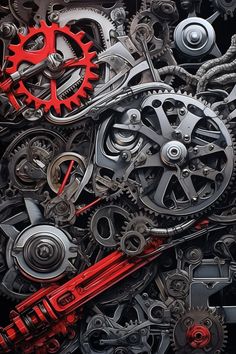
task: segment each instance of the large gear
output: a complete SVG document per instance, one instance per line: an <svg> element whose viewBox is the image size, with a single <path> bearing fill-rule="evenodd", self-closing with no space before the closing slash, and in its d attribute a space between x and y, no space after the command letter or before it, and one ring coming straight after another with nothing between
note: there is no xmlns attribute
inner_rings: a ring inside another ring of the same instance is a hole
<svg viewBox="0 0 236 354"><path fill-rule="evenodd" d="M140 99L140 108L130 108L117 120L115 113L112 120L103 123L98 141L101 151L97 150L97 162L100 167L110 169L112 165L115 172L114 178L127 180L130 184L134 178L133 189L137 189L139 201L146 207L162 215L177 217L190 217L207 211L221 198L231 185L234 179L235 170L234 153L234 139L228 127L217 113L203 101L183 93L153 92ZM118 129L121 136L127 137L135 135L135 143L139 148L138 152L134 149L127 151L124 146L119 154L112 148L108 137L113 135ZM137 102L133 102L133 107L137 106ZM133 126L133 116L136 120ZM123 157L124 152L128 155Z"/></svg>
<svg viewBox="0 0 236 354"><path fill-rule="evenodd" d="M83 41L85 34L84 32L72 33L69 27L60 27L55 23L49 26L43 21L41 21L39 27L29 27L28 34L24 35L19 34L19 44L15 45L10 45L9 50L14 53L7 58L12 65L6 69L6 73L11 75L18 71L22 65L27 63L31 65L36 65L50 57L50 55L54 55L50 64L49 69L43 72L48 80L51 91L50 97L42 98L35 96L27 85L27 83L22 80L19 81L19 86L15 90L15 95L26 95L25 101L28 105L32 104L37 109L43 107L46 112L53 108L59 114L63 105L70 111L73 104L80 106L82 99L88 99L88 91L93 89L92 82L98 78L97 74L93 71L99 67L93 61L96 56L96 52L89 51L93 45L92 41L85 43ZM82 75L82 80L80 86L66 98L61 99L57 92L57 80L65 71L72 68L81 68L85 71ZM80 53L78 59L71 58L63 64L64 57L57 57L56 39L58 35L63 36L72 41ZM35 37L41 41L40 48L27 50L27 46ZM10 100L16 100L10 96Z"/></svg>

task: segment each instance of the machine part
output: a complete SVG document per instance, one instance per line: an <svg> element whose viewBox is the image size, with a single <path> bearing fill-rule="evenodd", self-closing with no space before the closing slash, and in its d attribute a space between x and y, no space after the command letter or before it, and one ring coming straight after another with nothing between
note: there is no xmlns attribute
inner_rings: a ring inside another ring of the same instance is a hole
<svg viewBox="0 0 236 354"><path fill-rule="evenodd" d="M92 214L89 219L88 227L90 232L91 237L95 242L99 244L99 246L108 249L112 249L116 248L119 243L119 237L120 229L124 224L129 217L129 209L125 206L113 204L108 204L104 206L101 206L96 210Z"/></svg>
<svg viewBox="0 0 236 354"><path fill-rule="evenodd" d="M27 105L33 104L36 109L43 107L46 112L53 108L59 115L62 106L66 107L68 110L72 110L72 104L80 105L82 100L88 98L88 91L93 89L92 81L97 80L98 76L94 71L98 66L93 62L96 56L96 52L89 51L93 45L92 41L85 43L83 41L85 33L81 31L75 34L70 31L69 27L60 27L54 23L49 26L42 20L39 27L29 27L29 32L25 35L18 35L20 43L17 45L10 44L9 48L14 54L8 57L8 62L12 63L11 67L6 69L6 73L13 76L17 73L22 65L26 63L30 63L32 69L47 58L49 61L48 71L44 71L44 75L48 80L49 87L51 87L51 93L49 98L41 98L34 95L31 91L27 83L22 78L19 82L19 87L14 90L17 95L25 95ZM84 72L80 87L68 97L61 99L57 92L57 81L61 76L65 74L65 70L75 69L77 68L83 68ZM64 57L58 55L56 45L58 36L64 36L75 45L78 51L77 58L69 58L65 61ZM27 47L34 38L38 39L40 47L35 51L32 49L27 50ZM10 98L14 106L14 100L11 96ZM54 54L55 58L50 56Z"/></svg>
<svg viewBox="0 0 236 354"><path fill-rule="evenodd" d="M50 338L54 338L56 334L62 333L67 334L69 330L69 324L73 324L78 321L74 311L100 293L137 270L150 262L153 258L146 258L144 261L138 258L134 261L127 260L125 256L120 252L117 251L104 258L98 263L91 267L89 273L88 270L78 275L62 286L53 286L43 289L21 304L17 305L14 320L9 326L3 329L4 333L0 335L0 347L3 352L10 350L9 343L17 348L27 348L29 353L33 353L40 342L41 346L45 346L47 340L42 333L38 333L36 341L32 341L31 330L29 326L35 318L34 325L39 326L43 325L43 332L45 331L45 327L50 328ZM145 251L147 255L153 247L159 247L157 242ZM22 323L20 332L17 325L19 322ZM10 340L10 333L13 335ZM78 292L78 289L83 290ZM22 316L22 309L24 313Z"/></svg>
<svg viewBox="0 0 236 354"><path fill-rule="evenodd" d="M227 336L225 327L222 319L217 313L210 310L198 309L191 309L186 312L182 318L178 320L174 327L173 332L173 342L176 353L182 354L196 350L199 354L207 351L211 353L215 353L220 352L225 348Z"/></svg>
<svg viewBox="0 0 236 354"><path fill-rule="evenodd" d="M130 24L130 37L140 53L144 52L143 51L142 42L144 36L147 43L149 52L151 57L160 57L164 54L168 47L170 43L169 36L169 29L166 22L161 21L153 14L149 11L141 11L140 13L136 14L131 23ZM158 27L158 33L155 33L154 26Z"/></svg>
<svg viewBox="0 0 236 354"><path fill-rule="evenodd" d="M182 54L190 57L197 58L202 57L208 54L212 53L213 49L215 46L216 38L215 31L211 23L204 19L197 17L191 17L184 20L175 28L174 36L174 40L176 47Z"/></svg>
<svg viewBox="0 0 236 354"><path fill-rule="evenodd" d="M189 289L189 280L187 276L185 274L176 272L167 276L166 281L166 289L169 295L170 296L176 299L184 299L188 295Z"/></svg>
<svg viewBox="0 0 236 354"><path fill-rule="evenodd" d="M71 175L79 176L79 177L84 175L85 170L86 166L86 162L84 157L76 153L66 153L66 152L57 156L54 161L52 161L48 168L47 173L47 179L49 187L51 188L53 192L58 193L61 185L62 177L63 173L65 174L67 167L68 161L74 161L76 165L72 168L75 170L71 172Z"/></svg>
<svg viewBox="0 0 236 354"><path fill-rule="evenodd" d="M183 217L198 215L212 207L230 186L234 178L234 148L233 137L222 119L208 106L203 102L185 94L177 93L166 93L160 92L147 95L140 103L140 110L132 109L126 110L118 121L115 115L102 123L98 132L96 154L96 162L99 167L113 171L113 180L135 181L132 188L137 189L138 199L148 208L162 215L177 217ZM138 133L137 142L141 136L143 140L139 147L139 151L134 154L131 159L123 159L111 153L106 147L106 141L107 131L111 135L114 129L118 129L129 135ZM137 121L132 121L134 114Z"/></svg>
<svg viewBox="0 0 236 354"><path fill-rule="evenodd" d="M228 0L230 1L224 0L212 0L212 4L217 11L218 9L223 16L226 21L228 17L234 17L236 6L235 1L233 0Z"/></svg>
<svg viewBox="0 0 236 354"><path fill-rule="evenodd" d="M184 353L235 354L234 331L236 320L235 294L236 260L235 226L236 218L235 158L236 108L236 39L234 25L235 6L232 1L172 0L80 0L2 0L0 7L0 151L0 294L9 300L22 301L10 315L11 324L0 330L0 352L35 354L57 353L106 354L161 354ZM84 51L91 57L88 61L94 80L74 103L69 101L80 89L87 77L86 66L75 65L84 61ZM3 328L5 312L12 309L8 301L0 301L0 307ZM33 100L21 92L22 81ZM60 104L53 105L51 98L55 91ZM48 103L37 106L34 100ZM81 35L80 42L75 39Z"/></svg>
<svg viewBox="0 0 236 354"><path fill-rule="evenodd" d="M155 0L151 2L151 11L162 21L164 21L172 24L176 22L177 21L179 17L177 7L175 2L174 1L166 0Z"/></svg>
<svg viewBox="0 0 236 354"><path fill-rule="evenodd" d="M102 11L98 10L95 8L88 8L81 6L78 7L74 5L70 5L72 6L67 7L65 11L61 10L58 14L58 22L62 28L63 27L71 24L71 22L80 25L80 21L84 21L89 20L91 24L95 23L99 31L99 36L94 36L95 43L101 43L107 48L111 46L111 35L116 31L116 27L114 22Z"/></svg>
<svg viewBox="0 0 236 354"><path fill-rule="evenodd" d="M25 276L34 281L39 282L51 282L65 276L66 273L74 272L76 270L70 260L75 258L77 256L76 245L71 242L68 234L52 225L45 225L41 224L29 228L20 233L9 248L10 254L16 262L18 268Z"/></svg>

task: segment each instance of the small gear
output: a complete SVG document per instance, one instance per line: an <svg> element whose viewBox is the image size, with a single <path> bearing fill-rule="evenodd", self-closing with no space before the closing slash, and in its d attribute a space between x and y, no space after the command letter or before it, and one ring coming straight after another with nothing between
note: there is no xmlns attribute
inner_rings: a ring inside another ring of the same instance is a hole
<svg viewBox="0 0 236 354"><path fill-rule="evenodd" d="M135 231L140 232L140 233L145 235L147 234L149 229L152 228L157 227L157 220L155 216L146 211L142 210L138 212L130 215L128 221L125 222L125 224L122 229L122 233L123 235L127 232L131 231Z"/></svg>
<svg viewBox="0 0 236 354"><path fill-rule="evenodd" d="M228 17L233 17L235 16L236 4L235 0L211 0L212 4L215 10L221 11L220 12L226 21Z"/></svg>
<svg viewBox="0 0 236 354"><path fill-rule="evenodd" d="M169 28L166 22L161 21L153 14L149 11L145 10L137 13L130 22L129 29L130 36L134 44L137 48L140 54L144 53L143 52L142 41L141 37L145 37L151 57L157 58L163 56L163 55L169 47L170 43L169 32ZM158 28L158 31L155 30Z"/></svg>
<svg viewBox="0 0 236 354"><path fill-rule="evenodd" d="M89 218L88 223L88 228L91 236L90 237L103 248L113 249L117 247L119 243L120 229L129 218L130 211L129 207L113 202L109 202L111 203L101 206L95 210Z"/></svg>
<svg viewBox="0 0 236 354"><path fill-rule="evenodd" d="M144 249L147 244L149 235L151 237L149 230L157 226L157 221L154 215L142 210L136 213L130 215L129 219L125 223L125 224L122 228L122 235L120 239L120 247L123 252L130 256L136 256L140 254Z"/></svg>
<svg viewBox="0 0 236 354"><path fill-rule="evenodd" d="M227 340L227 335L226 326L224 325L222 317L212 310L208 309L193 308L186 311L182 317L178 319L173 328L173 334L172 341L175 352L178 354L194 353L201 354L207 353L211 354L220 353L224 350Z"/></svg>
<svg viewBox="0 0 236 354"><path fill-rule="evenodd" d="M8 166L9 171L10 179L14 187L18 188L20 190L38 190L42 185L46 183L46 169L49 163L52 156L52 150L50 149L50 145L46 144L46 141L35 140L34 142L27 141L26 144L23 144L17 147L11 155Z"/></svg>
<svg viewBox="0 0 236 354"><path fill-rule="evenodd" d="M42 106L47 113L50 109L54 109L57 113L61 112L62 106L71 111L73 105L81 106L81 99L89 98L88 91L92 91L93 87L91 82L98 79L98 75L93 71L99 67L93 62L96 56L96 52L89 51L93 45L92 41L84 43L85 32L81 31L77 33L73 33L68 26L62 27L55 23L48 26L44 21L40 21L39 27L29 27L27 35L18 34L19 40L19 44L12 44L7 48L14 53L6 58L12 65L6 69L6 73L10 75L18 71L22 65L36 65L45 60L52 55L57 55L56 40L58 35L67 37L76 46L78 53L78 59L72 58L63 63L64 59L60 56L62 59L61 67L54 68L53 64L57 64L54 59L52 65L53 67L43 71L43 75L46 77L48 82L46 86L44 84L44 90L49 88L50 92L50 98L45 99L37 96L32 91L29 84L26 80L20 79L18 87L15 88L13 97L9 94L9 98L14 107L15 104L15 96L22 95L26 96L25 102L29 105L32 104L37 110ZM66 69L72 69L74 68L81 68L83 73L83 79L79 87L74 90L67 98L59 99L57 92L57 81ZM39 42L39 48L35 49L27 48L33 39L36 44L36 37Z"/></svg>

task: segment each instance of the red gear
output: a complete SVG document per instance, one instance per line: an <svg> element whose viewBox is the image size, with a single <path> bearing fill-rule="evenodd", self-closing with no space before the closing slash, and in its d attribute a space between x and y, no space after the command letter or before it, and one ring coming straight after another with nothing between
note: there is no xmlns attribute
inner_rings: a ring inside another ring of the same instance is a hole
<svg viewBox="0 0 236 354"><path fill-rule="evenodd" d="M40 108L42 105L47 113L51 107L55 109L57 113L61 113L61 106L64 105L68 110L72 110L72 103L80 107L81 103L80 98L88 98L87 90L93 90L93 86L90 82L98 79L98 75L92 71L99 67L93 61L97 54L96 52L90 52L90 50L93 45L92 41L86 43L82 42L85 32L81 31L75 34L70 29L68 26L62 27L54 23L49 26L42 20L39 27L30 27L27 35L18 34L19 40L19 44L9 46L9 50L15 53L5 58L12 63L12 66L6 69L6 74L12 74L18 71L19 67L22 63L29 63L35 65L43 61L51 54L56 52L56 34L61 34L68 38L80 48L83 54L82 58L69 60L64 63L63 68L82 67L85 69L84 78L77 91L67 98L63 99L59 99L57 96L56 79L50 79L51 91L51 96L48 100L39 98L33 95L27 88L22 80L19 81L19 85L15 90L15 95L25 95L27 104L33 103L36 109ZM37 35L43 35L44 39L44 46L38 50L25 50L26 45L30 40L34 40ZM9 96L9 99L16 109L20 107L18 104L16 108L16 101Z"/></svg>

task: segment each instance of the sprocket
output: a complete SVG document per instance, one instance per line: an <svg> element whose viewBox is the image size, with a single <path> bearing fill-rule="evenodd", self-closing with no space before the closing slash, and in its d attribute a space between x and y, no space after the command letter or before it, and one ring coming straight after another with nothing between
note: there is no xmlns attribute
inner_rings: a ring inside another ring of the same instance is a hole
<svg viewBox="0 0 236 354"><path fill-rule="evenodd" d="M94 62L97 52L90 51L93 45L92 41L85 43L84 40L85 32L81 31L77 33L73 33L68 26L62 27L55 23L48 25L42 20L38 27L29 27L27 35L18 34L19 44L10 44L9 49L13 54L6 58L11 65L10 67L6 68L6 73L11 75L18 71L23 67L35 66L57 52L57 38L61 36L65 37L76 47L77 53L77 58L69 58L65 62L64 58L61 68L53 68L49 70L43 70L43 76L39 80L36 87L43 92L35 94L31 87L33 83L26 82L26 80L21 79L18 86L14 91L14 98L9 94L9 98L13 105L19 107L15 105L15 96L22 95L26 97L25 102L28 105L32 104L37 109L43 107L45 112L54 109L57 113L61 112L62 106L71 111L73 105L81 106L81 100L86 100L89 96L88 92L93 90L92 81L97 80L99 76L93 71L99 67ZM75 87L75 91L70 92L68 97L61 98L61 94L58 91L58 81L63 73L64 75L66 70L75 69L81 68L82 74L82 79L79 87ZM28 47L32 42L37 43L36 39L37 37L39 45L37 48ZM48 98L47 90L50 86L50 94Z"/></svg>
<svg viewBox="0 0 236 354"><path fill-rule="evenodd" d="M220 353L225 347L227 339L227 334L225 325L223 323L223 319L215 312L211 310L207 309L202 309L199 308L187 310L185 314L178 320L174 326L173 333L173 345L177 354L181 354L192 353L196 351L200 354L207 352L212 354L215 353Z"/></svg>

